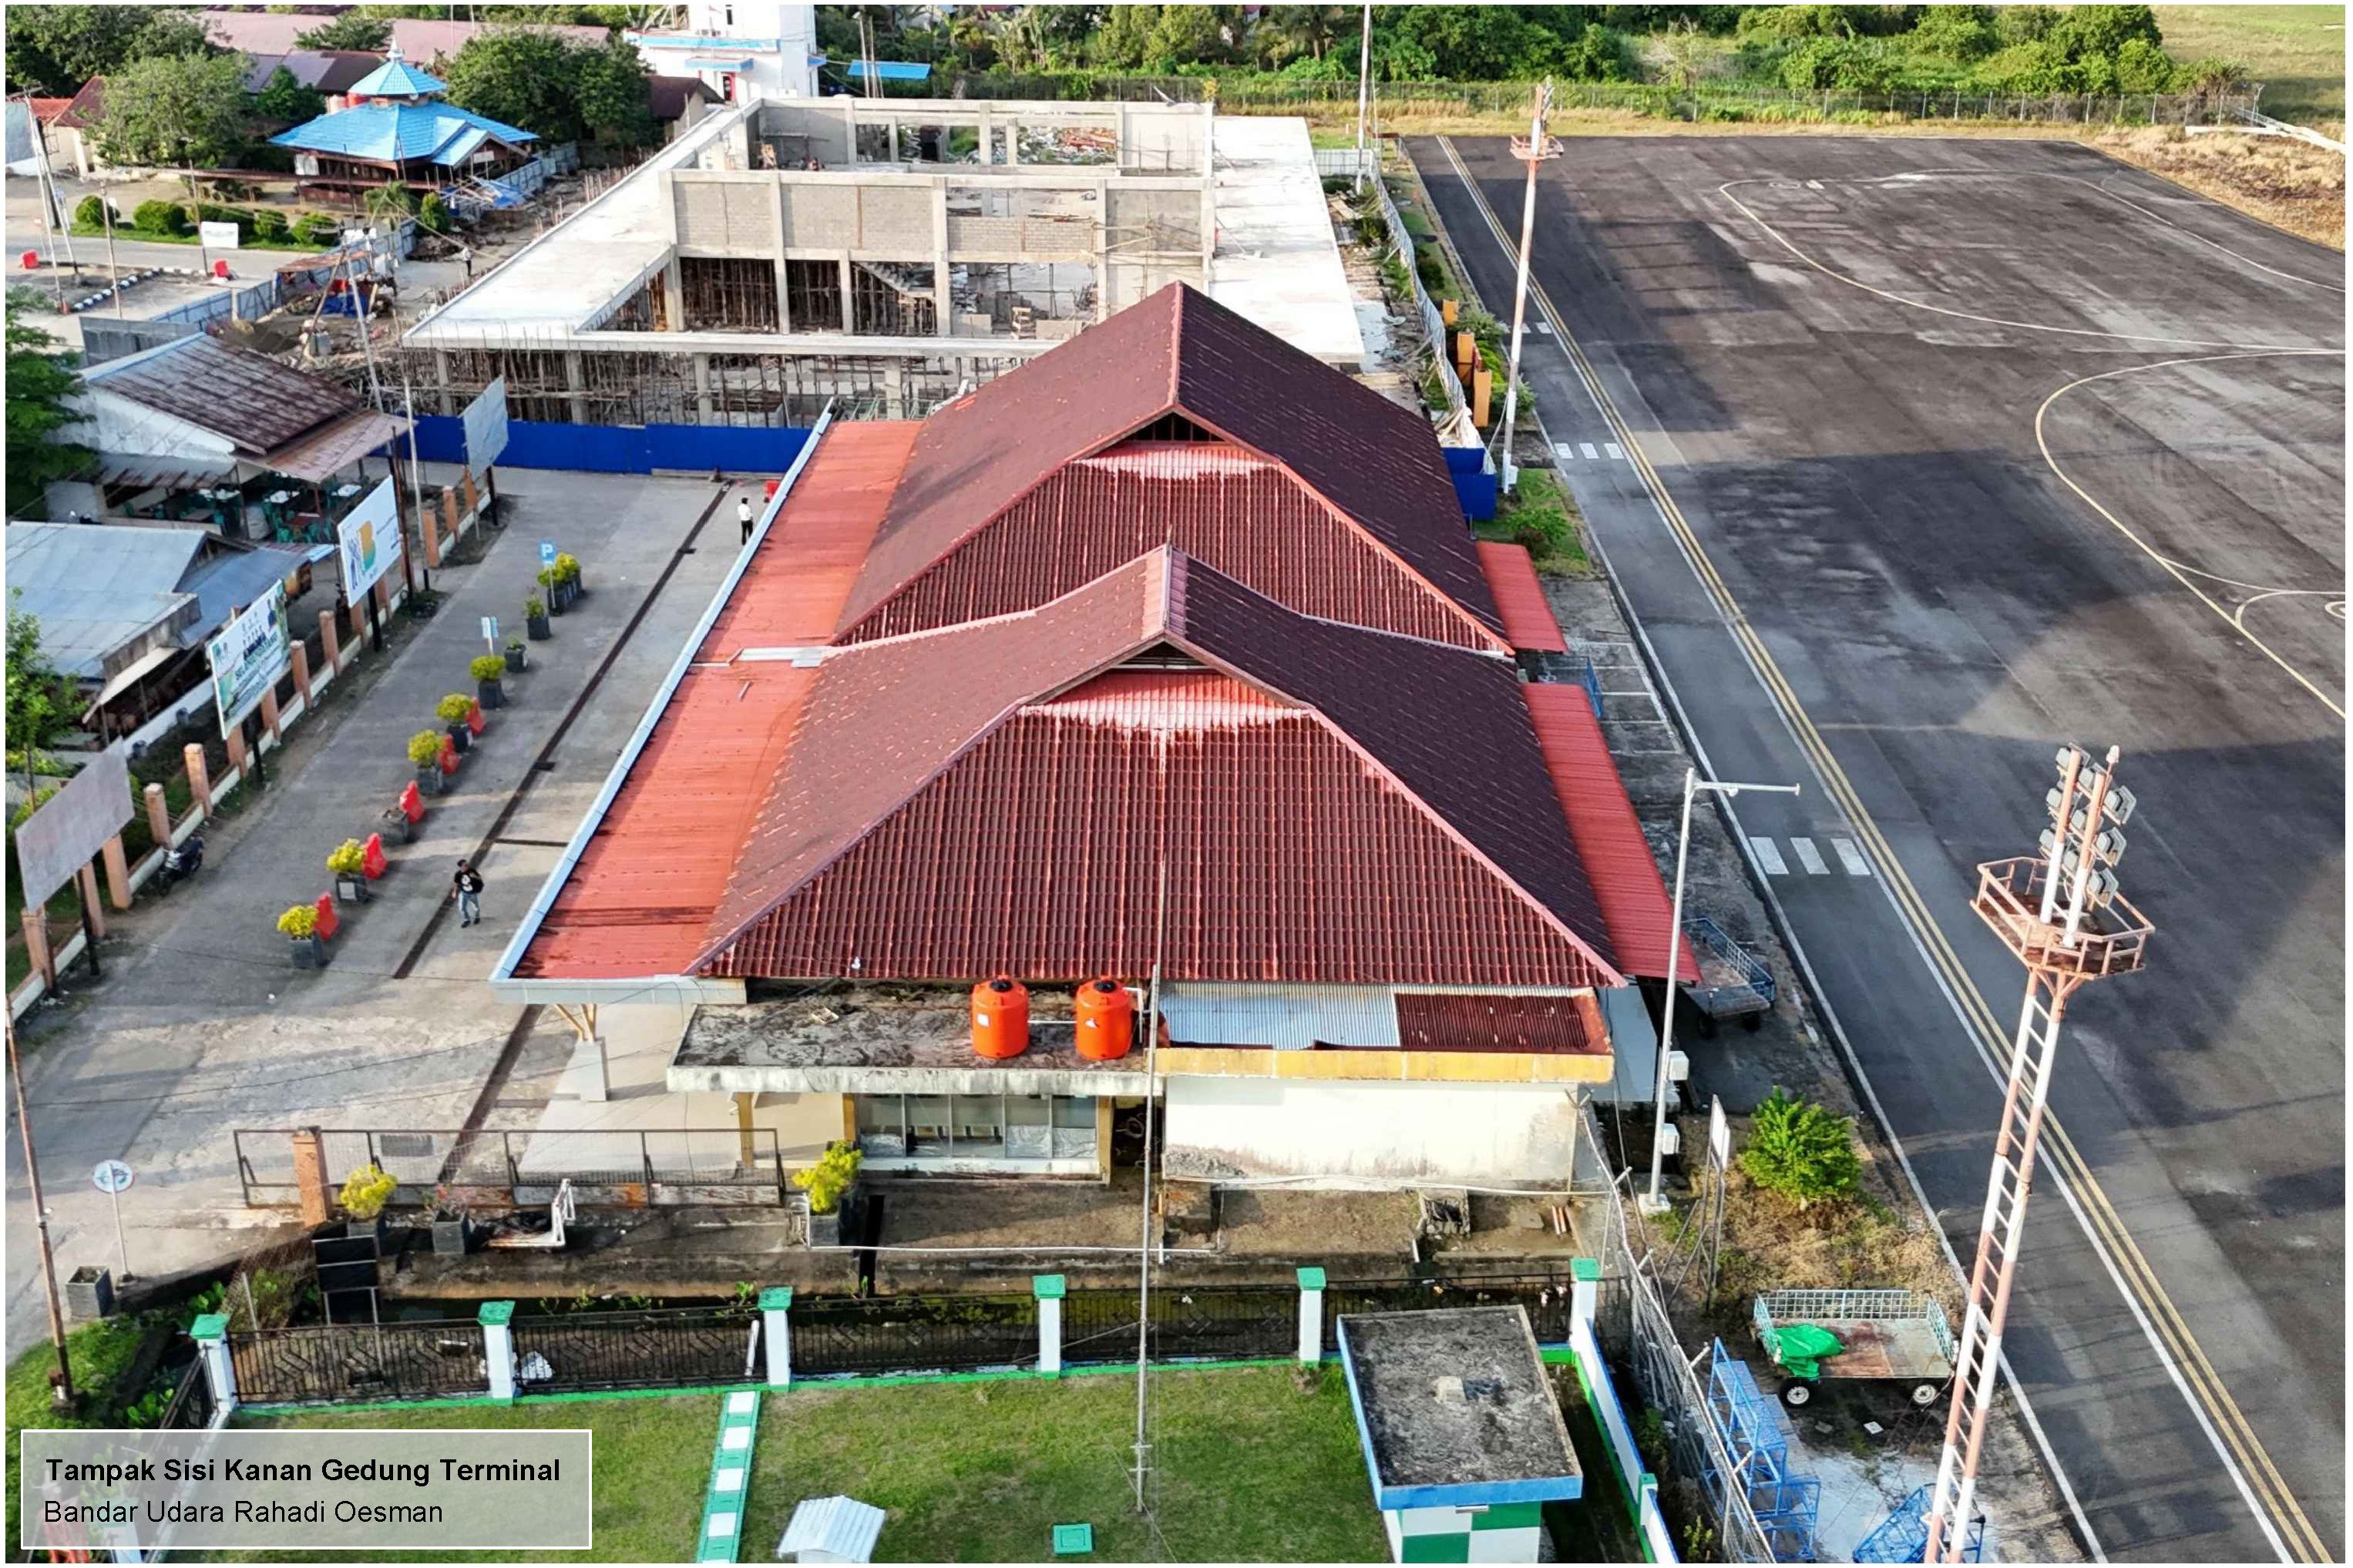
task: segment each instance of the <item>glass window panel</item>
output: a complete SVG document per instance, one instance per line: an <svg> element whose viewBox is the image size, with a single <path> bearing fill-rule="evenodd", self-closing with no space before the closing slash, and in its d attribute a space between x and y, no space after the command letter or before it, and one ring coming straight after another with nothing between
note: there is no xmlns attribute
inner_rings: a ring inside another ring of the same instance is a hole
<svg viewBox="0 0 2353 1568"><path fill-rule="evenodd" d="M1005 1149L1008 1158L1045 1159L1051 1155L1050 1103L1045 1097L1009 1097L1005 1103Z"/></svg>
<svg viewBox="0 0 2353 1568"><path fill-rule="evenodd" d="M907 1100L907 1116L909 1126L910 1153L916 1157L945 1157L950 1152L950 1103L947 1096L909 1096Z"/></svg>
<svg viewBox="0 0 2353 1568"><path fill-rule="evenodd" d="M1095 1116L1096 1100L1091 1097L1056 1097L1053 1102L1052 1154L1057 1159L1092 1158L1096 1152Z"/></svg>
<svg viewBox="0 0 2353 1568"><path fill-rule="evenodd" d="M854 1096L857 1129L860 1149L870 1157L900 1158L906 1153L903 1098L897 1095Z"/></svg>
<svg viewBox="0 0 2353 1568"><path fill-rule="evenodd" d="M1004 1155L1003 1096L964 1096L953 1097L954 1151L959 1158L999 1158Z"/></svg>

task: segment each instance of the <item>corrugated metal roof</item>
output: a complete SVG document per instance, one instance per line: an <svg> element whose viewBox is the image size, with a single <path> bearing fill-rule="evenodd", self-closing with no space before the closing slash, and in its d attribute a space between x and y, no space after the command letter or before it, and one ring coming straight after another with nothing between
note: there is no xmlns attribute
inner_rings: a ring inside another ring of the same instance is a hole
<svg viewBox="0 0 2353 1568"><path fill-rule="evenodd" d="M887 1514L884 1510L842 1495L805 1500L797 1505L777 1550L777 1555L818 1550L838 1560L854 1563L870 1562Z"/></svg>
<svg viewBox="0 0 2353 1568"><path fill-rule="evenodd" d="M1496 647L1494 637L1414 574L1367 533L1349 524L1283 467L1223 442L1123 441L1099 454L1066 464L844 632L842 641L855 641L954 624L1041 605L1159 545L1172 545L1277 602L1304 613L1473 647Z"/></svg>
<svg viewBox="0 0 2353 1568"><path fill-rule="evenodd" d="M698 952L751 823L775 775L817 671L783 662L728 662L746 647L821 644L830 629L914 437L912 423L855 422L830 426L654 731L644 752L516 968L522 977L602 978L683 973Z"/></svg>
<svg viewBox="0 0 2353 1568"><path fill-rule="evenodd" d="M1520 689L1535 724L1535 731L1581 863L1588 873L1622 971L1644 977L1663 978L1672 910L1663 881L1583 687L1530 682ZM1687 977L1697 974L1696 957L1685 940L1677 959L1678 973Z"/></svg>
<svg viewBox="0 0 2353 1568"><path fill-rule="evenodd" d="M209 537L204 529L19 522L5 527L6 577L12 608L34 615L40 621L44 650L60 672L88 680L102 678L107 656L181 613L190 597L180 585Z"/></svg>
<svg viewBox="0 0 2353 1568"><path fill-rule="evenodd" d="M205 634L226 622L234 613L258 601L270 586L298 571L311 552L307 548L262 546L250 551L228 551L195 564L178 584L183 591L197 595L201 608L198 636Z"/></svg>
<svg viewBox="0 0 2353 1568"><path fill-rule="evenodd" d="M1481 541L1474 545L1480 565L1493 592L1506 637L1516 650L1567 653L1563 634L1545 595L1528 551L1520 544Z"/></svg>
<svg viewBox="0 0 2353 1568"><path fill-rule="evenodd" d="M1408 1050L1474 1051L1544 1054L1607 1054L1610 1048L1609 1032L1591 992L1550 995L1398 991L1394 997L1399 1042Z"/></svg>
<svg viewBox="0 0 2353 1568"><path fill-rule="evenodd" d="M1037 978L1145 973L1158 952L1171 979L1563 985L1615 984L1599 917L1551 795L1510 667L1484 655L1300 616L1166 549L1036 611L842 649L827 660L712 926L704 958L712 973L955 979L1008 968ZM1166 643L1211 667L1188 677L1164 670L1107 687L1090 679ZM1168 862L1167 917L1158 919L1156 868ZM1270 715L1251 689L1289 701Z"/></svg>
<svg viewBox="0 0 2353 1568"><path fill-rule="evenodd" d="M336 384L282 364L268 357L200 334L84 371L84 385L137 402L219 435L255 458L362 408L359 400Z"/></svg>
<svg viewBox="0 0 2353 1568"><path fill-rule="evenodd" d="M1432 430L1426 422L1182 284L1173 284L1076 338L937 411L926 422L899 492L849 602L844 624L859 621L1064 465L1099 451L1172 413L1280 463L1472 621L1499 634L1501 628Z"/></svg>
<svg viewBox="0 0 2353 1568"><path fill-rule="evenodd" d="M403 57L397 43L394 43L384 62L352 87L351 94L355 97L426 97L447 91L447 84L411 64Z"/></svg>
<svg viewBox="0 0 2353 1568"><path fill-rule="evenodd" d="M279 474L316 482L325 480L407 431L407 419L364 408L310 432L259 459L262 466Z"/></svg>
<svg viewBox="0 0 2353 1568"><path fill-rule="evenodd" d="M104 76L92 77L83 84L65 108L59 111L52 122L59 128L73 129L94 129L103 117Z"/></svg>
<svg viewBox="0 0 2353 1568"><path fill-rule="evenodd" d="M1399 1044L1398 1019L1389 987L1280 984L1163 984L1159 1000L1162 1016L1167 1020L1170 1042L1177 1045L1263 1047L1282 1049L1307 1049L1319 1046L1356 1048L1393 1048Z"/></svg>
<svg viewBox="0 0 2353 1568"><path fill-rule="evenodd" d="M386 163L441 158L456 142L479 130L507 144L519 147L539 140L535 134L437 100L418 102L375 100L330 113L271 137L272 145Z"/></svg>

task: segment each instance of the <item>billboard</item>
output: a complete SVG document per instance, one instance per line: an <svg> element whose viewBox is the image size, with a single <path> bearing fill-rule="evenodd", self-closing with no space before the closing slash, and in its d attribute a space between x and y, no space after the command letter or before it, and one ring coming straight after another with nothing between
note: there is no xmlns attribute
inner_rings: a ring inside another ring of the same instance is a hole
<svg viewBox="0 0 2353 1568"><path fill-rule="evenodd" d="M467 468L476 472L483 472L495 463L508 443L507 390L503 374L492 381L465 410L462 418L465 435Z"/></svg>
<svg viewBox="0 0 2353 1568"><path fill-rule="evenodd" d="M343 588L346 602L355 604L401 559L402 542L394 481L387 476L345 516L338 525L337 541Z"/></svg>
<svg viewBox="0 0 2353 1568"><path fill-rule="evenodd" d="M279 582L261 598L236 617L206 646L215 699L225 737L252 712L290 665L284 585Z"/></svg>
<svg viewBox="0 0 2353 1568"><path fill-rule="evenodd" d="M66 883L131 820L133 810L126 757L121 750L100 752L16 829L13 849L27 906L38 905Z"/></svg>

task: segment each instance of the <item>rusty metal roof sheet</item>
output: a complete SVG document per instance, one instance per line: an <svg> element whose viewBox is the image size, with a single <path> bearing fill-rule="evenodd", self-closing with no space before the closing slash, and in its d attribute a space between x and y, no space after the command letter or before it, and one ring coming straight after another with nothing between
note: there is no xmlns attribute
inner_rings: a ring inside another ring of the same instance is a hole
<svg viewBox="0 0 2353 1568"><path fill-rule="evenodd" d="M1173 284L1070 342L939 410L925 423L903 481L845 612L845 626L856 624L1060 469L1175 415L1198 432L1233 443L1282 466L1412 574L1491 631L1501 628L1432 430L1426 422L1182 284Z"/></svg>
<svg viewBox="0 0 2353 1568"><path fill-rule="evenodd" d="M1543 755L1581 862L1591 881L1620 968L1631 975L1663 978L1672 910L1663 881L1587 694L1581 686L1532 683L1521 688ZM1698 974L1695 954L1685 941L1677 958L1677 973L1688 977Z"/></svg>
<svg viewBox="0 0 2353 1568"><path fill-rule="evenodd" d="M1607 1054L1610 1049L1609 1035L1595 997L1589 991L1559 995L1400 991L1395 996L1399 1046L1406 1050L1478 1051L1547 1054Z"/></svg>
<svg viewBox="0 0 2353 1568"><path fill-rule="evenodd" d="M405 418L364 408L319 426L260 458L260 464L273 472L316 483L323 481L406 432L409 426Z"/></svg>
<svg viewBox="0 0 2353 1568"><path fill-rule="evenodd" d="M200 334L170 342L154 350L94 367L83 373L87 386L123 397L219 435L255 458L362 408L362 401L335 384L282 364L268 357Z"/></svg>
<svg viewBox="0 0 2353 1568"><path fill-rule="evenodd" d="M1481 568L1492 590L1506 637L1515 650L1566 653L1567 648L1558 624L1545 595L1529 552L1520 544L1481 541L1474 545Z"/></svg>

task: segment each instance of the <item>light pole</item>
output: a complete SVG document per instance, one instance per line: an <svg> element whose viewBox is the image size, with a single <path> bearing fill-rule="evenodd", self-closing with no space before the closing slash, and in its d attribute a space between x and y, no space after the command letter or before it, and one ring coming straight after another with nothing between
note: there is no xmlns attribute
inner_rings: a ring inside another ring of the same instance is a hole
<svg viewBox="0 0 2353 1568"><path fill-rule="evenodd" d="M1558 156L1561 149L1546 132L1552 89L1547 79L1535 95L1530 132L1526 140L1514 138L1513 154L1527 164L1522 229L1517 258L1515 294L1501 438L1500 482L1507 494L1514 488L1516 474L1512 457L1530 261L1538 163Z"/></svg>
<svg viewBox="0 0 2353 1568"><path fill-rule="evenodd" d="M1372 25L1372 6L1368 3L1363 6L1360 48L1358 110L1356 139L1356 164L1355 190L1361 194L1366 184L1366 157L1367 149L1370 106L1369 51Z"/></svg>
<svg viewBox="0 0 2353 1568"><path fill-rule="evenodd" d="M1670 1206L1661 1194L1669 1068L1676 1000L1676 963L1683 942L1683 912L1693 805L1698 792L1706 791L1730 797L1746 791L1796 795L1800 792L1798 784L1744 784L1699 779L1694 769L1687 768L1684 783L1666 969L1666 994L1654 1082L1655 1113L1648 1191L1638 1201L1639 1211L1648 1215L1662 1213Z"/></svg>

